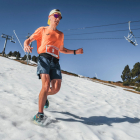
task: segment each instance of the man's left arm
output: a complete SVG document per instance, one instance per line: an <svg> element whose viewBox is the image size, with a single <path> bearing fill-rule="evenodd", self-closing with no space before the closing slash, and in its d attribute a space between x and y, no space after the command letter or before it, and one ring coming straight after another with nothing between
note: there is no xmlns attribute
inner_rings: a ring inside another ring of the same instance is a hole
<svg viewBox="0 0 140 140"><path fill-rule="evenodd" d="M65 49L63 44L61 47L60 45L60 52L66 54L75 54L73 53L78 54L83 54L83 49L82 48L75 50L70 50L66 48Z"/></svg>

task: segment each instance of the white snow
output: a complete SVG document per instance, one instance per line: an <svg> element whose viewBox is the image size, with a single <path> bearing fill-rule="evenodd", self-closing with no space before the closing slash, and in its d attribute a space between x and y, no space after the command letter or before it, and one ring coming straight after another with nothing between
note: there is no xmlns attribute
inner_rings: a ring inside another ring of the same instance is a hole
<svg viewBox="0 0 140 140"><path fill-rule="evenodd" d="M36 64L37 66L37 63L31 60L27 60L30 62L28 63L30 64L33 65L31 64ZM16 57L10 56L12 57L7 57L10 59L16 59ZM18 58L21 60L23 58ZM26 61L26 60L22 60L25 61Z"/></svg>
<svg viewBox="0 0 140 140"><path fill-rule="evenodd" d="M16 59L16 57L12 56L7 58L11 59Z"/></svg>
<svg viewBox="0 0 140 140"><path fill-rule="evenodd" d="M56 95L50 96L48 98L50 102L50 107L43 112L49 116L53 119L52 123L44 127L39 126L31 123L30 119L38 112L38 96L41 89L41 82L36 75L36 67L31 66L22 64L13 60L8 59L0 56L0 140L140 140L140 95L126 91L119 87L112 87L91 81L83 78L71 76L63 74L63 77L61 89Z"/></svg>
<svg viewBox="0 0 140 140"><path fill-rule="evenodd" d="M29 60L29 64L37 64L37 63L31 60Z"/></svg>

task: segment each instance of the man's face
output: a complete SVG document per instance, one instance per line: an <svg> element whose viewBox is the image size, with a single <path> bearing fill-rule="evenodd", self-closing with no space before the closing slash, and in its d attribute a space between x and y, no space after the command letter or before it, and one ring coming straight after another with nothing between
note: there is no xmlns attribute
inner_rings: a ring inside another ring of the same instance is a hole
<svg viewBox="0 0 140 140"><path fill-rule="evenodd" d="M57 26L58 25L61 18L61 14L60 14L56 12L57 13L54 13L51 15L49 17L51 24Z"/></svg>

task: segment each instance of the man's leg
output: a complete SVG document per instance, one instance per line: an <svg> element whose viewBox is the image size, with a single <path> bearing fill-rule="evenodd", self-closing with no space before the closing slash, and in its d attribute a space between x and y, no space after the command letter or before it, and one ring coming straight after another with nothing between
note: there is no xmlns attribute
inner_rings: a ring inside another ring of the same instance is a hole
<svg viewBox="0 0 140 140"><path fill-rule="evenodd" d="M60 90L61 84L61 79L53 79L51 82L52 87L50 87L48 92L47 95L51 95L55 94Z"/></svg>
<svg viewBox="0 0 140 140"><path fill-rule="evenodd" d="M37 112L43 113L43 109L47 98L47 94L49 90L50 86L50 78L49 74L40 74L40 75L42 82L42 88L39 95L39 111Z"/></svg>

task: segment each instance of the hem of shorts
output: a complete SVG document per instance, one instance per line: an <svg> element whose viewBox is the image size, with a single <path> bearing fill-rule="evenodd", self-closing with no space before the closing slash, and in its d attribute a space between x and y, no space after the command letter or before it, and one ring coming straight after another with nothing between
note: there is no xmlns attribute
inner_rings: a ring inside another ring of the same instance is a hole
<svg viewBox="0 0 140 140"><path fill-rule="evenodd" d="M36 75L39 77L37 78L41 79L40 74L47 74L45 73L41 73ZM60 78L55 78L49 80L57 79L61 79L62 81L62 77Z"/></svg>
<svg viewBox="0 0 140 140"><path fill-rule="evenodd" d="M37 78L41 79L40 74L49 74L47 73L40 73L36 75L39 77Z"/></svg>

